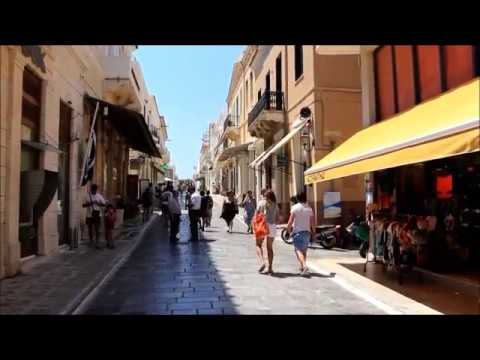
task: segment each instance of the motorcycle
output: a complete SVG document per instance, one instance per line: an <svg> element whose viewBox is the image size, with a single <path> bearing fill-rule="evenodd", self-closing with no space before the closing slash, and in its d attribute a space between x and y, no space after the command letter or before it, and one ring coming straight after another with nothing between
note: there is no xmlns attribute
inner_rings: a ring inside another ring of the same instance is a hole
<svg viewBox="0 0 480 360"><path fill-rule="evenodd" d="M362 258L366 258L369 246L369 227L367 223L359 218L356 218L345 230L352 236L353 236L356 242L360 244L359 249L359 253Z"/></svg>
<svg viewBox="0 0 480 360"><path fill-rule="evenodd" d="M327 249L331 249L339 243L341 225L321 225L316 227L316 233L311 239L311 244L316 243L320 244L323 248ZM281 237L284 242L288 244L292 244L293 240L288 232L288 228L284 227L281 232Z"/></svg>

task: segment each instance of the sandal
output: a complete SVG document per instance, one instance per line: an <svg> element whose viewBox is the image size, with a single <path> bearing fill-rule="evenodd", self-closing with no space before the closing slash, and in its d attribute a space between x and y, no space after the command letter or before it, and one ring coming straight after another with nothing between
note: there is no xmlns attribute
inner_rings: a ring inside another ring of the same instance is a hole
<svg viewBox="0 0 480 360"><path fill-rule="evenodd" d="M264 270L266 266L264 263L259 269L258 271L259 273L263 273Z"/></svg>

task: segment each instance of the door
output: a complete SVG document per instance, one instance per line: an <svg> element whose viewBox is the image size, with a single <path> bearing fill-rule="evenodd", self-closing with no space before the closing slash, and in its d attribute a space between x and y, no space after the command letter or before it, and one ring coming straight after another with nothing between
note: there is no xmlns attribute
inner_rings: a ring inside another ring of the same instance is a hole
<svg viewBox="0 0 480 360"><path fill-rule="evenodd" d="M70 222L69 224L70 212L70 160L71 128L72 110L68 105L61 101L60 106L59 137L59 148L63 152L59 154L59 175L58 198L58 215L57 215L59 239L59 245L67 244L70 241L69 236Z"/></svg>
<svg viewBox="0 0 480 360"><path fill-rule="evenodd" d="M277 110L281 110L283 105L282 102L282 95L281 97L282 89L282 66L281 55L279 55L276 60L276 71L275 75L276 83L276 93L277 91L276 98L276 108Z"/></svg>
<svg viewBox="0 0 480 360"><path fill-rule="evenodd" d="M266 104L266 108L267 110L270 109L271 100L271 96L270 91L271 90L270 83L270 72L268 72L266 76L265 83L266 89L265 87Z"/></svg>

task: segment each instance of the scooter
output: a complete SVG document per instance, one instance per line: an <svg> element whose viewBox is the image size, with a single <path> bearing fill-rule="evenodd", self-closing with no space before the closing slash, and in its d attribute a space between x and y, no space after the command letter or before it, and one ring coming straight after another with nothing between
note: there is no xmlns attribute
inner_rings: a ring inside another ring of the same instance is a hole
<svg viewBox="0 0 480 360"><path fill-rule="evenodd" d="M321 225L316 227L316 233L311 240L311 244L316 243L320 244L323 248L328 249L332 249L339 241L339 235L341 227L340 225ZM286 227L284 227L281 232L281 237L284 242L288 244L292 244L293 240L288 231Z"/></svg>
<svg viewBox="0 0 480 360"><path fill-rule="evenodd" d="M357 240L360 244L359 253L362 258L366 258L369 246L369 228L368 224L359 217L357 217L346 229L347 232Z"/></svg>

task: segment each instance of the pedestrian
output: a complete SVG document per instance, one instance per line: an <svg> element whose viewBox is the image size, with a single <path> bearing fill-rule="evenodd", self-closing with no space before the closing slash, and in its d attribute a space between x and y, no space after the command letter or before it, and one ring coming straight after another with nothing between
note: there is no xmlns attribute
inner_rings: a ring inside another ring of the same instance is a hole
<svg viewBox="0 0 480 360"><path fill-rule="evenodd" d="M179 228L181 219L181 211L180 204L178 199L179 195L178 191L173 191L172 195L169 199L168 208L169 206L169 212L171 217L170 236L170 242L177 242L178 238L177 236L179 232Z"/></svg>
<svg viewBox="0 0 480 360"><path fill-rule="evenodd" d="M82 207L87 208L86 221L88 228L90 244L92 247L94 244L97 249L100 249L99 238L101 218L101 208L105 206L106 202L103 196L97 192L99 187L95 184L92 184L84 202ZM95 244L94 241L94 237L93 232L95 232Z"/></svg>
<svg viewBox="0 0 480 360"><path fill-rule="evenodd" d="M143 223L144 223L148 220L152 210L153 202L153 192L152 183L149 183L148 187L145 189L142 195L143 216Z"/></svg>
<svg viewBox="0 0 480 360"><path fill-rule="evenodd" d="M115 248L114 244L113 235L113 230L115 226L116 218L116 211L115 207L111 204L107 204L106 206L105 213L105 219L104 223L105 227L105 237L107 244L107 248L111 249Z"/></svg>
<svg viewBox="0 0 480 360"><path fill-rule="evenodd" d="M200 193L201 197L201 209L200 213L201 221L201 230L204 231L206 226L208 213L207 215L208 207L208 199L206 195L205 191L202 190Z"/></svg>
<svg viewBox="0 0 480 360"><path fill-rule="evenodd" d="M262 190L263 198L259 203L256 211L255 216L259 213L264 213L269 233L266 237L262 237L256 238L256 245L257 255L261 263L259 270L262 274L266 266L263 251L263 243L266 238L267 245L268 267L266 274L273 275L273 244L276 234L276 226L279 214L275 193L271 190Z"/></svg>
<svg viewBox="0 0 480 360"><path fill-rule="evenodd" d="M300 274L303 276L309 276L309 271L306 263L307 259L307 249L314 232L315 222L313 210L308 204L306 194L303 192L297 196L298 203L292 207L290 216L287 227L287 231L292 236L295 253L300 264Z"/></svg>
<svg viewBox="0 0 480 360"><path fill-rule="evenodd" d="M210 191L207 191L206 195L207 199L207 226L210 227L211 225L211 221L213 209L214 204L212 196L210 195Z"/></svg>
<svg viewBox="0 0 480 360"><path fill-rule="evenodd" d="M238 206L233 191L227 191L226 196L227 194L227 198L224 202L222 208L222 212L220 217L224 219L226 221L227 227L227 233L231 233L233 229L233 220L238 212Z"/></svg>
<svg viewBox="0 0 480 360"><path fill-rule="evenodd" d="M189 189L191 188L187 189L185 196L185 210L188 210L190 205L191 193L190 194L191 189Z"/></svg>
<svg viewBox="0 0 480 360"><path fill-rule="evenodd" d="M169 211L169 201L170 199L173 195L173 185L169 182L167 182L167 184L161 196L161 202L162 216L164 220L166 226L168 227L171 220L171 215Z"/></svg>
<svg viewBox="0 0 480 360"><path fill-rule="evenodd" d="M189 208L190 229L191 233L191 241L198 241L198 227L200 215L201 205L201 195L196 191L194 187L190 188L191 197L190 195Z"/></svg>
<svg viewBox="0 0 480 360"><path fill-rule="evenodd" d="M248 190L242 201L242 208L243 206L245 212L244 214L244 218L246 225L247 223L248 228L247 232L251 233L253 232L252 227L252 223L253 217L255 213L256 207L256 200L253 196L253 195L252 191Z"/></svg>

